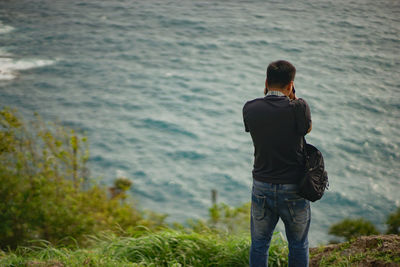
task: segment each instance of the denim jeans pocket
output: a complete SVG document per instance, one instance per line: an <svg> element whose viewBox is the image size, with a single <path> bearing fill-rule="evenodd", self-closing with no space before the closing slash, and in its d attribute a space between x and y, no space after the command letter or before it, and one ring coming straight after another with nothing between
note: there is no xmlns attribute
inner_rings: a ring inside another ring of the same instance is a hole
<svg viewBox="0 0 400 267"><path fill-rule="evenodd" d="M288 199L284 199L287 205L293 222L296 223L305 223L309 220L310 216L309 201L303 198L299 197L299 198Z"/></svg>
<svg viewBox="0 0 400 267"><path fill-rule="evenodd" d="M265 207L266 197L264 196L257 195L253 193L252 194L251 213L253 218L256 220L262 220L265 216Z"/></svg>

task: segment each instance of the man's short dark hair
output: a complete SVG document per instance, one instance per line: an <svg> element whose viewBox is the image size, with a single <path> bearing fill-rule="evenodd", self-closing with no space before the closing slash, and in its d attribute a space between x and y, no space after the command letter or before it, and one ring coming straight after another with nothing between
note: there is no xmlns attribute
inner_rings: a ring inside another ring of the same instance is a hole
<svg viewBox="0 0 400 267"><path fill-rule="evenodd" d="M292 81L294 80L296 72L296 68L289 62L284 60L280 60L270 63L267 69L267 77L268 87L274 87L283 88L287 85Z"/></svg>

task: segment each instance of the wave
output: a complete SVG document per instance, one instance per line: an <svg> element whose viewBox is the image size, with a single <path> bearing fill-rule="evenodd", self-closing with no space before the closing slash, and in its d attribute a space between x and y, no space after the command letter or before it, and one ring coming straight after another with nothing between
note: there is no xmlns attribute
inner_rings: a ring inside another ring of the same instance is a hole
<svg viewBox="0 0 400 267"><path fill-rule="evenodd" d="M14 27L8 25L4 25L0 20L0 34L5 34L10 32L14 30Z"/></svg>
<svg viewBox="0 0 400 267"><path fill-rule="evenodd" d="M15 59L11 57L8 56L10 55L3 55L3 57L0 53L0 80L12 80L16 78L19 74L19 71L24 70L26 70L34 68L42 67L54 64L56 62L55 60L35 59Z"/></svg>
<svg viewBox="0 0 400 267"><path fill-rule="evenodd" d="M0 47L0 81L9 80L13 80L19 75L19 71L24 70L40 67L47 66L55 63L55 60L35 59L18 59L14 58L12 54L8 53L4 48ZM0 20L0 34L5 34L10 32L14 30L15 28L11 26L3 24Z"/></svg>

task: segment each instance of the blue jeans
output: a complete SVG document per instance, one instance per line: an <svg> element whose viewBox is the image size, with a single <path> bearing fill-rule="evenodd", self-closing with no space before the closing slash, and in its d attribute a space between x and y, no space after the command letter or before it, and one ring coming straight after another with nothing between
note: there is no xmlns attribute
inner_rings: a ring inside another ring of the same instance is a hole
<svg viewBox="0 0 400 267"><path fill-rule="evenodd" d="M264 267L268 266L268 253L271 239L277 223L280 217L284 223L289 249L289 266L308 266L309 260L308 235L311 217L310 202L297 194L297 184L277 184L265 183L253 180L251 211L251 237L250 260L250 267Z"/></svg>

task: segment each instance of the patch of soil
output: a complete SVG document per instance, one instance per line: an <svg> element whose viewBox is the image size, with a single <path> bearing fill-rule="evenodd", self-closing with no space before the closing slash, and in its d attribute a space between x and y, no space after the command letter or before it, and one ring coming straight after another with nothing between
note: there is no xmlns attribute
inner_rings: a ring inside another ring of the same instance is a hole
<svg viewBox="0 0 400 267"><path fill-rule="evenodd" d="M348 243L333 244L317 248L311 248L310 251L311 256L310 261L310 267L320 266L320 263L323 258L327 259L333 253L339 253L340 256L349 257L362 253L365 257L359 257L351 266L374 267L384 267L400 266L400 263L393 262L389 262L381 258L389 259L400 258L400 235L374 235L372 236L362 236ZM378 254L380 258L376 258Z"/></svg>

